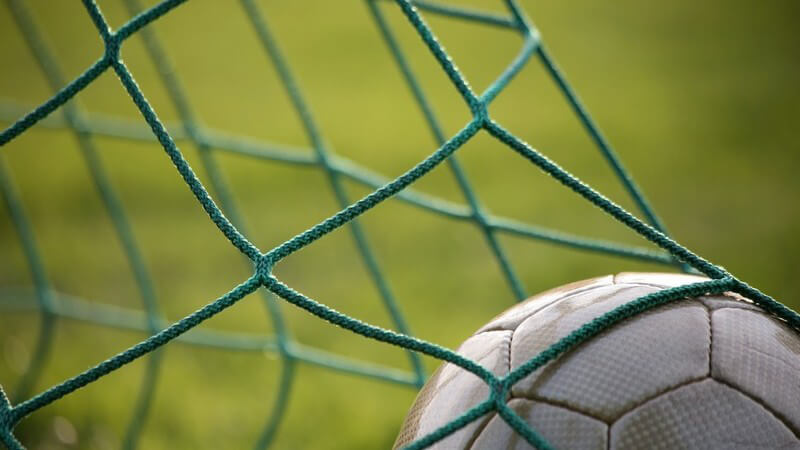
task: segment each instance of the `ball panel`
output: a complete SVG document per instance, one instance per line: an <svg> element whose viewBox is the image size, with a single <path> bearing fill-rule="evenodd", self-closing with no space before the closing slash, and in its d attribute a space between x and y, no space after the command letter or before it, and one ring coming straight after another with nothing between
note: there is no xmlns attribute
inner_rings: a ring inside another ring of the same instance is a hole
<svg viewBox="0 0 800 450"><path fill-rule="evenodd" d="M507 403L520 417L528 423L538 432L554 447L558 449L591 449L602 450L606 449L608 426L604 423L574 411L557 406L525 399L512 399ZM478 435L471 448L478 449L489 449L528 450L532 447L496 413Z"/></svg>
<svg viewBox="0 0 800 450"><path fill-rule="evenodd" d="M693 449L800 449L800 441L782 422L756 402L738 391L711 379L707 379L686 385L657 397L628 412L611 426L610 435L611 448L615 450L640 449L672 449L676 448Z"/></svg>
<svg viewBox="0 0 800 450"><path fill-rule="evenodd" d="M432 432L451 421L488 398L490 391L485 382L473 374L451 363L441 365L419 393L402 426L394 447L402 447ZM506 375L509 367L509 347L512 331L491 331L475 335L466 340L458 350L459 354L476 362L498 376ZM440 441L433 448L463 448L472 441L476 433L489 419L488 415L471 423Z"/></svg>
<svg viewBox="0 0 800 450"><path fill-rule="evenodd" d="M797 433L800 428L800 337L780 321L760 312L726 308L714 311L711 316L713 333L712 360L712 376L725 382L762 401L786 421Z"/></svg>
<svg viewBox="0 0 800 450"><path fill-rule="evenodd" d="M558 447L583 448L570 440L562 446L560 434L577 440L577 429L593 428L590 424L614 423L614 435L606 428L600 439L611 435L614 443L608 448L799 448L800 384L794 374L800 373L800 336L738 294L727 294L677 301L624 321L549 364L514 386L509 404ZM578 282L540 294L496 317L463 344L459 352L502 377L562 337L600 315L641 296L667 288L704 280L700 277L670 274L622 274ZM405 445L439 428L488 397L489 389L479 378L451 364L443 364L422 390L405 422L396 446ZM499 416L491 413L436 444L433 448L529 447ZM579 423L565 433L563 423L553 421L562 417Z"/></svg>
<svg viewBox="0 0 800 450"><path fill-rule="evenodd" d="M634 284L649 285L663 289L705 281L709 281L707 277L687 274L665 273L624 272L614 275L614 283L619 284Z"/></svg>
<svg viewBox="0 0 800 450"><path fill-rule="evenodd" d="M549 400L606 421L612 421L644 400L678 385L707 376L709 369L710 330L707 310L695 301L682 300L642 314L606 331L573 351L546 365L512 387L514 397ZM511 367L515 368L592 319L636 298L658 290L654 287L634 285L612 285L567 298L551 305L524 321L514 333L511 349Z"/></svg>
<svg viewBox="0 0 800 450"><path fill-rule="evenodd" d="M479 329L476 333L492 330L515 330L521 322L538 311L557 301L561 300L565 297L592 290L596 288L613 284L613 275L606 276L589 279L572 283L552 289L536 295L514 306L497 316Z"/></svg>
<svg viewBox="0 0 800 450"><path fill-rule="evenodd" d="M761 312L762 310L748 299L745 298L734 293L727 293L722 296L709 296L699 297L699 299L708 309L712 311L725 308L735 308Z"/></svg>

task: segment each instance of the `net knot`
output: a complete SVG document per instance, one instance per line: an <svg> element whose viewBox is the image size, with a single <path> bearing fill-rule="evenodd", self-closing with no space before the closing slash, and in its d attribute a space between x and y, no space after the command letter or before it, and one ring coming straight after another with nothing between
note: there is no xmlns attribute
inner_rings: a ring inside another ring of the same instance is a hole
<svg viewBox="0 0 800 450"><path fill-rule="evenodd" d="M499 408L506 403L510 395L510 385L506 382L496 379L494 379L489 382L490 392L490 398L495 404L497 408Z"/></svg>
<svg viewBox="0 0 800 450"><path fill-rule="evenodd" d="M121 39L117 34L113 33L104 38L105 50L104 58L109 62L114 63L119 61L120 59Z"/></svg>
<svg viewBox="0 0 800 450"><path fill-rule="evenodd" d="M538 48L541 44L541 35L538 29L532 26L528 25L523 27L523 33L526 39L533 43Z"/></svg>
<svg viewBox="0 0 800 450"><path fill-rule="evenodd" d="M272 269L275 263L273 256L268 253L259 256L255 263L256 273L260 279L261 283L266 283L271 276Z"/></svg>
<svg viewBox="0 0 800 450"><path fill-rule="evenodd" d="M471 110L474 118L477 123L482 127L488 124L490 119L487 107L485 103L481 101L476 101L470 105Z"/></svg>

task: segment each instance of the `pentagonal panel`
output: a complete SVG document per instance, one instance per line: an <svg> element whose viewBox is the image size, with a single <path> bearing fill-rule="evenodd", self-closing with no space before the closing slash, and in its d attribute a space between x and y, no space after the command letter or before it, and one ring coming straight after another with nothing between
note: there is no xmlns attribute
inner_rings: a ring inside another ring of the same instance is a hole
<svg viewBox="0 0 800 450"><path fill-rule="evenodd" d="M610 432L610 448L615 450L642 449L717 449L724 450L751 449L800 449L800 441L783 423L760 405L736 390L709 379L687 385L666 393L630 411L612 425Z"/></svg>
<svg viewBox="0 0 800 450"><path fill-rule="evenodd" d="M484 326L479 329L477 333L484 331L495 330L514 330L524 320L545 307L567 296L575 295L584 292L590 291L598 287L607 286L613 283L613 275L584 280L572 283L552 289L536 295L523 302L516 305L505 311L490 321Z"/></svg>
<svg viewBox="0 0 800 450"><path fill-rule="evenodd" d="M722 309L712 312L712 376L740 389L758 399L784 419L797 432L800 428L800 337L785 325L777 320L763 313L737 309Z"/></svg>
<svg viewBox="0 0 800 450"><path fill-rule="evenodd" d="M601 450L606 449L607 424L568 409L540 402L523 399L512 399L508 404L513 410L556 449ZM471 448L478 449L490 449L524 450L532 449L530 445L498 415L495 415L478 435Z"/></svg>
<svg viewBox="0 0 800 450"><path fill-rule="evenodd" d="M650 397L677 385L707 376L709 368L708 352L710 347L708 316L705 308L691 300L681 300L634 317L609 329L570 352L551 362L519 382L512 388L513 396L551 401L608 421L614 420L625 411ZM566 335L593 319L623 304L660 289L648 286L620 284L599 288L555 302L521 323L514 333L511 350L511 365L513 370Z"/></svg>
<svg viewBox="0 0 800 450"><path fill-rule="evenodd" d="M404 422L395 444L395 448L404 446L432 432L453 420L471 408L486 400L489 395L489 389L485 382L470 372L447 362L437 370L418 395ZM476 362L499 376L506 374L509 366L508 352L512 331L491 331L478 334L465 341L459 349L458 353ZM477 430L488 420L487 416L473 422L438 442L433 448L463 448L471 442Z"/></svg>

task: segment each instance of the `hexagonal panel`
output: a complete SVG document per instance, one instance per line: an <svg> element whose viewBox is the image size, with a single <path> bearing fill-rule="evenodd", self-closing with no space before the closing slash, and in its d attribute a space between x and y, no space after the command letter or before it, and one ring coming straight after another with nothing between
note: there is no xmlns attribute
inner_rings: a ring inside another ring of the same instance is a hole
<svg viewBox="0 0 800 450"><path fill-rule="evenodd" d="M610 448L615 450L634 449L673 449L677 448L692 449L795 449L800 448L800 441L782 422L757 403L736 390L710 379L689 384L664 394L630 411L612 425L610 432Z"/></svg>
<svg viewBox="0 0 800 450"><path fill-rule="evenodd" d="M738 309L727 308L714 311L711 316L712 324L712 376L725 382L757 398L784 419L795 431L800 430L800 336L784 324L764 313Z"/></svg>
<svg viewBox="0 0 800 450"><path fill-rule="evenodd" d="M522 399L512 399L508 404L517 414L529 424L553 446L558 449L592 449L601 450L606 449L607 431L607 424L573 411L545 403ZM495 415L478 435L471 448L478 449L490 449L527 450L531 448L527 441L508 425L499 415Z"/></svg>
<svg viewBox="0 0 800 450"><path fill-rule="evenodd" d="M700 379L708 374L709 328L707 310L693 300L681 300L629 319L595 337L574 350L547 364L515 385L512 390L514 396L548 400L608 421L614 420L625 411L648 398L672 387L694 379ZM654 287L622 284L603 287L563 299L548 306L523 322L514 333L511 349L512 370L587 322L623 304L660 289Z"/></svg>

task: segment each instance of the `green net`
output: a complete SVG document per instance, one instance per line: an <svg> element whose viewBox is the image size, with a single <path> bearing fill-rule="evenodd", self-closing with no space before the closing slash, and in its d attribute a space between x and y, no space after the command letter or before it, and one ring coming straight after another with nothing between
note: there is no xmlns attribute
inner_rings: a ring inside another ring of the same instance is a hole
<svg viewBox="0 0 800 450"><path fill-rule="evenodd" d="M506 0L506 14L488 13L426 1L395 1L471 111L472 119L453 136L447 137L383 13L380 0L365 1L439 148L396 179L388 179L330 151L259 6L252 0L240 2L266 55L278 73L311 143L309 151L294 151L208 129L199 123L166 53L148 25L178 7L183 0L166 0L142 12L137 0L125 0L133 18L114 32L93 0L83 2L104 43L106 52L76 79L66 82L23 0L7 0L12 16L55 95L0 133L0 146L10 142L34 125L68 128L75 134L92 179L125 252L140 293L143 313L104 307L55 292L49 280L28 219L0 152L0 189L32 274L37 300L35 305L22 302L3 307L36 308L42 317L33 358L12 394L19 402L12 404L0 386L0 439L8 448L23 448L11 432L28 415L145 355L148 365L124 439L125 448L135 448L151 405L161 360L157 349L173 340L217 348L275 352L281 358L280 378L271 411L255 447L269 446L284 415L298 362L420 388L425 379L419 352L457 365L483 379L492 389L488 398L450 423L414 443L409 448L426 447L493 410L533 446L550 449L549 444L504 402L512 385L551 360L627 317L683 297L734 291L745 296L799 331L800 315L670 239L663 226L547 52L539 34L514 0ZM528 295L497 236L501 232L580 249L659 263L708 276L710 280L657 292L637 299L587 323L500 379L482 366L436 344L413 338L357 217L391 197L437 214L478 225L511 291L520 301ZM252 275L229 292L173 324L163 320L153 284L121 202L96 152L94 135L158 141L205 212L223 235L255 267ZM485 132L565 186L662 249L656 251L573 235L489 214L482 206L455 153L476 134ZM489 106L533 56L539 59L646 220L642 221L584 183L508 131L489 114ZM274 248L264 252L251 243L236 202L214 156L219 150L287 164L315 166L325 173L341 211ZM281 260L346 224L391 318L394 330L379 328L336 311L283 283L271 271ZM518 55L481 95L474 92L421 16L420 11L501 28L520 35L523 42ZM60 318L75 318L111 327L146 331L150 337L81 373L38 394L30 396L53 345L53 324ZM278 306L284 300L325 320L362 336L407 349L410 372L373 365L302 345L292 338ZM114 71L148 125L84 115L69 100L109 69ZM179 116L180 124L164 126L120 57L121 45L134 34L140 35ZM206 330L188 331L258 290L275 330L274 336L265 337ZM409 186L445 161L467 203L457 204L413 190ZM215 203L174 142L178 137L193 142L216 198ZM353 203L342 181L351 180L374 190ZM1 113L21 115L6 105ZM60 108L64 115L60 118L49 115Z"/></svg>

